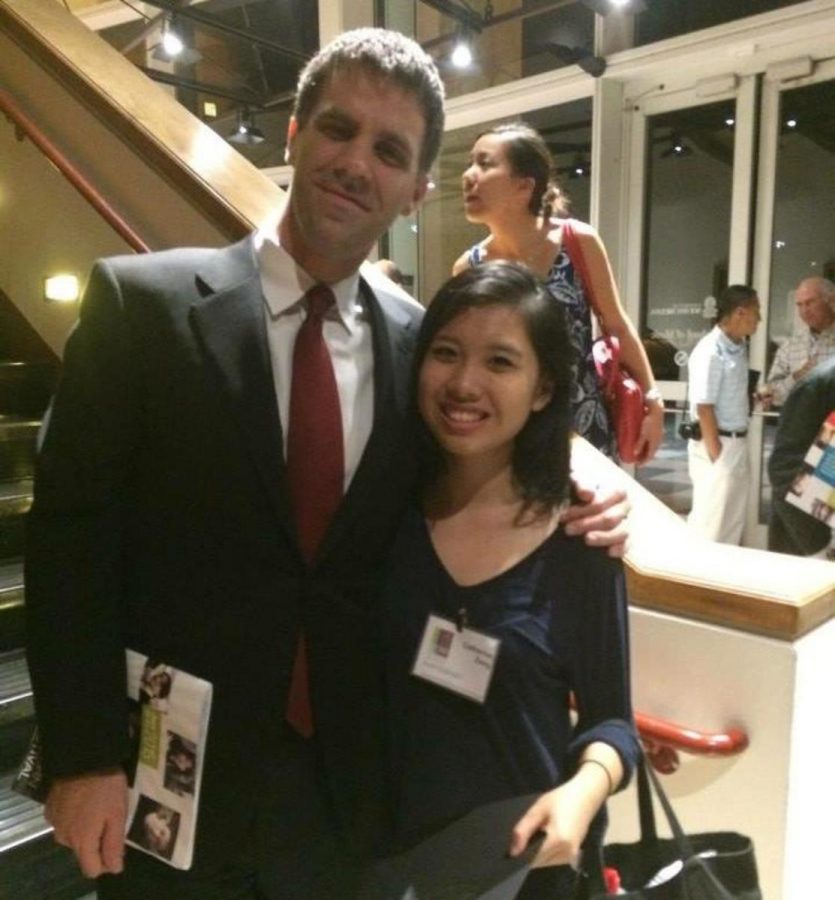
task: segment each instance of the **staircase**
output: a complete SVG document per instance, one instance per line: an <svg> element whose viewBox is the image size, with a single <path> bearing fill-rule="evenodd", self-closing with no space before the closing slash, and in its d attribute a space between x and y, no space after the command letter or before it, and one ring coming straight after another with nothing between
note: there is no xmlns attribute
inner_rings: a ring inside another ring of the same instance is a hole
<svg viewBox="0 0 835 900"><path fill-rule="evenodd" d="M33 465L39 424L55 382L57 365L50 361L0 360L0 900L77 900L90 894L91 883L81 878L69 851L55 845L39 805L11 791L12 780L29 741L34 724L32 695L25 658L23 562L25 518L31 504Z"/></svg>

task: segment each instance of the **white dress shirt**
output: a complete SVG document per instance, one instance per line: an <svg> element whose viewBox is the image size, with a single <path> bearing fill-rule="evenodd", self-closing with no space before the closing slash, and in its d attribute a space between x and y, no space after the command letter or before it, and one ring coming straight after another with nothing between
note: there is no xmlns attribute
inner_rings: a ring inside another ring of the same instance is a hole
<svg viewBox="0 0 835 900"><path fill-rule="evenodd" d="M355 274L330 286L337 301L323 322L323 335L333 363L342 416L346 491L356 471L373 427L374 392L372 331L369 317L359 289L359 274ZM262 231L255 234L255 250L265 304L265 315L273 377L284 439L285 460L286 453L293 351L296 336L306 314L302 300L305 293L315 282L280 245L275 232Z"/></svg>

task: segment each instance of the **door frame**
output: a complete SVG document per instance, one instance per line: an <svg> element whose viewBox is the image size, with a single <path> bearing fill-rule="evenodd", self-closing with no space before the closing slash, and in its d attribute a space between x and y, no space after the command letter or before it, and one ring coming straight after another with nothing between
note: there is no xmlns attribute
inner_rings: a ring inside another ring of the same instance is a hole
<svg viewBox="0 0 835 900"><path fill-rule="evenodd" d="M760 112L758 175L756 190L756 225L753 252L752 278L761 300L763 322L751 342L752 367L760 369L764 381L770 311L776 176L782 94L786 91L835 80L835 59L817 61L801 55L793 57L785 63L775 63L767 68L763 79ZM768 524L759 522L761 483L763 475L763 455L762 448L765 414L756 410L752 419L752 434L750 443L751 487L746 523L746 537L750 534L755 546L766 546ZM812 72L804 76L796 73L803 72L803 59L807 59Z"/></svg>

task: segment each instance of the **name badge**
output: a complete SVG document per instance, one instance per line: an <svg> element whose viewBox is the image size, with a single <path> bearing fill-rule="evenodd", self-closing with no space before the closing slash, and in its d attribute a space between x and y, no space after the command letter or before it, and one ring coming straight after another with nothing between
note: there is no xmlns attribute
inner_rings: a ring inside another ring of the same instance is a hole
<svg viewBox="0 0 835 900"><path fill-rule="evenodd" d="M411 674L480 703L484 702L492 677L500 645L500 640L466 627L460 630L450 621L434 614L429 615Z"/></svg>

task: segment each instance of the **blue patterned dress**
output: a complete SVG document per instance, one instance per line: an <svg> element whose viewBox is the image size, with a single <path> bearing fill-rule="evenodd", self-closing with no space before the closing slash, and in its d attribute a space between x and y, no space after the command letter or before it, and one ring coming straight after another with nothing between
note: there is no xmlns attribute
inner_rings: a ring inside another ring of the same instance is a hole
<svg viewBox="0 0 835 900"><path fill-rule="evenodd" d="M586 300L583 284L566 251L560 249L544 282L550 294L562 307L569 332L569 337L575 353L575 360L572 367L573 383L571 401L574 431L611 458L617 459L615 438L601 392L599 379L595 370L592 355L593 334L590 308ZM480 245L474 245L469 252L469 262L472 267L483 261Z"/></svg>

